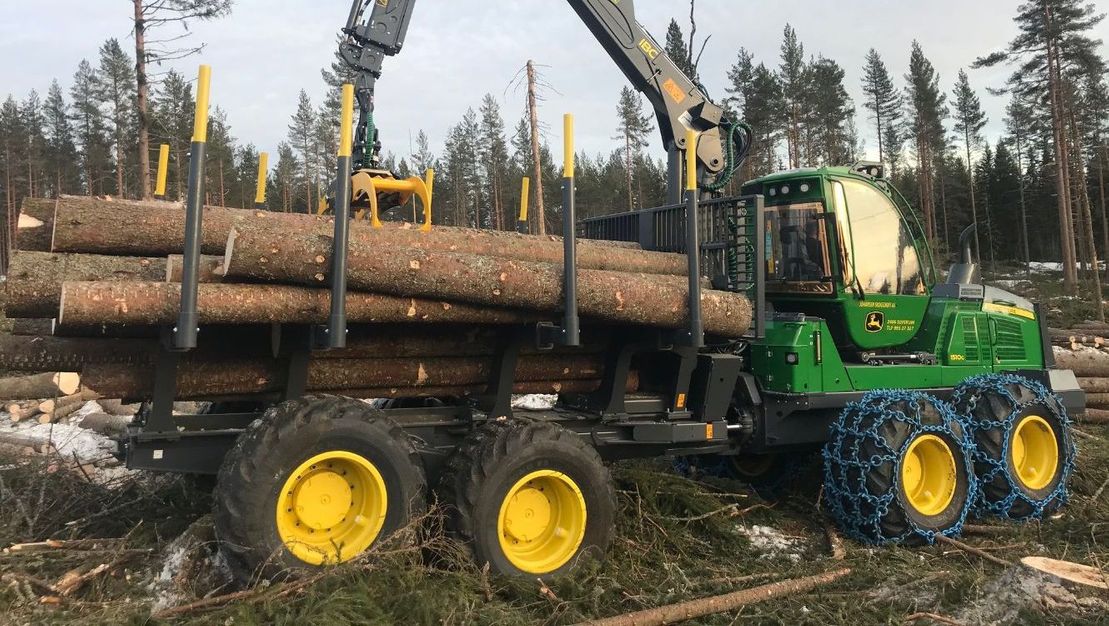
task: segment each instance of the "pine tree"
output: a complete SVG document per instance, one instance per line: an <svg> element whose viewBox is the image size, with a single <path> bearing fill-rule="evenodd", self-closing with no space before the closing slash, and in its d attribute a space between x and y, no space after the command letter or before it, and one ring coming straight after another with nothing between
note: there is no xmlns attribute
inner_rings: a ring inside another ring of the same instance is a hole
<svg viewBox="0 0 1109 626"><path fill-rule="evenodd" d="M76 171L74 167L77 156L73 127L70 118L71 112L58 81L54 80L51 85L44 106L45 130L46 141L45 156L47 170L52 177L54 196L73 192L76 182Z"/></svg>
<svg viewBox="0 0 1109 626"><path fill-rule="evenodd" d="M103 190L103 175L110 166L110 145L106 133L105 119L100 109L95 95L99 88L96 75L90 63L86 60L82 60L74 77L71 93L76 134L76 142L80 152L81 169L87 195L97 195Z"/></svg>
<svg viewBox="0 0 1109 626"><path fill-rule="evenodd" d="M488 223L489 227L499 230L504 230L506 224L504 199L509 157L504 123L498 102L490 93L483 98L480 110L480 134L478 156L481 162L482 175L491 213Z"/></svg>
<svg viewBox="0 0 1109 626"><path fill-rule="evenodd" d="M743 113L745 121L754 129L754 139L749 159L754 175L766 174L782 168L777 149L784 133L786 118L783 102L782 86L777 76L763 64L759 64L754 70Z"/></svg>
<svg viewBox="0 0 1109 626"><path fill-rule="evenodd" d="M435 157L431 149L429 139L425 131L420 130L416 136L415 152L411 155L413 164L419 175L423 175L428 169L434 168L435 161Z"/></svg>
<svg viewBox="0 0 1109 626"><path fill-rule="evenodd" d="M299 162L302 168L300 186L304 193L306 212L310 214L314 212L313 197L316 189L318 174L317 153L317 115L306 90L300 90L297 111L293 116L289 128L289 143L297 153Z"/></svg>
<svg viewBox="0 0 1109 626"><path fill-rule="evenodd" d="M150 171L150 135L152 127L148 104L150 83L147 70L148 65L179 59L201 52L203 45L190 47L181 44L190 35L189 26L192 22L210 20L225 16L230 13L232 0L132 0L134 9L133 20L133 32L135 44L136 108L139 189L142 199L151 198ZM148 43L147 35L165 26L178 26L186 33Z"/></svg>
<svg viewBox="0 0 1109 626"><path fill-rule="evenodd" d="M153 112L151 121L152 137L158 144L166 144L170 146L171 161L173 166L167 185L167 197L182 199L185 193L188 155L191 144L195 106L191 84L180 74L171 69L161 82L160 89L153 95Z"/></svg>
<svg viewBox="0 0 1109 626"><path fill-rule="evenodd" d="M955 121L954 129L964 143L968 170L974 170L974 164L972 152L981 142L981 131L986 125L988 120L981 108L981 101L970 85L968 76L964 70L960 70L954 92L954 107L953 116ZM970 185L970 204L974 223L978 224L977 197L975 190L975 185ZM976 230L975 237L976 248L981 255L981 238Z"/></svg>
<svg viewBox="0 0 1109 626"><path fill-rule="evenodd" d="M937 237L937 227L935 193L936 183L936 163L946 148L945 132L943 122L947 115L946 97L939 88L939 78L932 64L925 56L920 44L913 41L909 73L906 77L908 84L908 103L910 111L910 122L919 169L920 209L924 218L926 236L934 247Z"/></svg>
<svg viewBox="0 0 1109 626"><path fill-rule="evenodd" d="M636 179L635 173L642 158L642 152L649 144L648 138L653 129L652 119L643 112L640 95L628 86L622 88L617 109L618 121L618 138L623 144L622 154L623 158L624 181L627 194L627 206L629 211L635 210L637 200L642 203L642 185L637 195L633 190L633 183Z"/></svg>
<svg viewBox="0 0 1109 626"><path fill-rule="evenodd" d="M134 108L135 95L134 91L135 79L133 62L122 49L118 40L113 38L108 40L101 46L96 95L97 102L107 110L107 119L115 156L116 176L115 193L120 197L126 197L125 169L127 165L126 154L135 131Z"/></svg>
<svg viewBox="0 0 1109 626"><path fill-rule="evenodd" d="M804 111L804 99L809 78L804 57L804 47L800 42L796 32L791 25L787 24L784 30L784 37L781 49L781 63L779 69L779 75L785 118L785 132L790 167L795 169L801 167L802 159L802 142Z"/></svg>
<svg viewBox="0 0 1109 626"><path fill-rule="evenodd" d="M1076 293L1078 279L1077 270L1076 230L1073 217L1076 213L1081 216L1087 203L1076 197L1072 185L1073 163L1079 155L1072 154L1070 147L1071 132L1069 111L1073 109L1068 99L1068 84L1093 64L1100 64L1098 49L1101 42L1090 38L1090 31L1102 21L1104 16L1097 13L1094 5L1082 0L1031 0L1019 5L1015 19L1020 32L1005 49L977 60L975 66L980 67L1008 63L1018 66L1009 82L1009 87L1029 100L1045 102L1050 124L1057 206L1063 268L1064 286L1067 293Z"/></svg>
<svg viewBox="0 0 1109 626"><path fill-rule="evenodd" d="M226 112L217 105L210 116L205 162L207 181L205 187L209 203L220 206L228 206L229 190L233 190L237 185L236 178L237 171L235 163L236 149Z"/></svg>
<svg viewBox="0 0 1109 626"><path fill-rule="evenodd" d="M4 180L3 185L6 195L6 201L9 214L17 207L22 196L22 185L19 184L22 165L25 158L26 135L24 131L18 103L9 95L0 108L0 141L2 141L2 154L4 166Z"/></svg>
<svg viewBox="0 0 1109 626"><path fill-rule="evenodd" d="M891 143L886 129L891 127L896 131L902 116L903 99L900 90L895 86L888 69L877 50L871 48L867 55L864 68L863 91L866 97L865 107L870 112L870 119L874 121L877 136L880 162L886 162L887 144Z"/></svg>
<svg viewBox="0 0 1109 626"><path fill-rule="evenodd" d="M1034 114L1031 106L1020 94L1013 94L1006 110L1007 116L1005 121L1009 139L1015 150L1015 157L1019 195L1019 203L1021 214L1021 236L1022 258L1026 267L1026 273L1030 273L1031 251L1031 244L1029 238L1026 184L1026 158L1029 158L1029 135L1034 123Z"/></svg>

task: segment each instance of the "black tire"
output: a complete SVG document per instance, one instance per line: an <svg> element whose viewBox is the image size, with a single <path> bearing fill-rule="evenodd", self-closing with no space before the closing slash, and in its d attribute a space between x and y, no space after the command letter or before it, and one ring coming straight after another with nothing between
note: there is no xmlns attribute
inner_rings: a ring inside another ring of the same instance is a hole
<svg viewBox="0 0 1109 626"><path fill-rule="evenodd" d="M292 473L305 462L319 454L334 451L353 453L369 461L379 472L387 494L383 523L374 544L404 527L427 509L427 484L419 455L408 437L400 427L363 402L331 396L316 396L288 402L272 407L241 436L222 464L214 496L215 529L221 548L238 580L274 579L320 569L295 556L280 538L276 514L280 493Z"/></svg>
<svg viewBox="0 0 1109 626"><path fill-rule="evenodd" d="M615 530L616 498L612 477L596 451L573 432L554 424L518 419L489 421L477 429L451 459L440 483L440 495L447 508L449 532L470 546L477 564L484 566L487 562L494 573L511 576L558 576L572 570L586 557L602 559ZM549 571L525 571L513 563L500 545L499 517L509 491L532 472L552 470L568 477L579 487L586 511L584 533L577 549L566 563Z"/></svg>
<svg viewBox="0 0 1109 626"><path fill-rule="evenodd" d="M675 470L683 474L691 475L700 473L741 482L749 486L763 499L769 501L776 501L782 498L798 481L799 476L808 468L815 455L810 452L781 452L783 453L741 454L735 456L713 455L701 455L689 457L678 457L674 463Z"/></svg>
<svg viewBox="0 0 1109 626"><path fill-rule="evenodd" d="M1066 410L1059 398L1037 382L1019 376L1002 374L982 376L968 380L956 389L955 410L966 418L976 445L974 464L980 487L978 503L979 513L1017 520L1039 519L1064 505L1067 498L1067 483L1074 466L1076 451ZM1056 448L1055 470L1029 486L1021 477L1011 451L1021 425L1038 418L1048 425Z"/></svg>
<svg viewBox="0 0 1109 626"><path fill-rule="evenodd" d="M946 404L922 393L906 391L883 391L870 393L859 402L848 406L833 426L830 441L824 449L824 502L844 533L858 541L870 544L905 543L912 544L931 543L937 534L952 536L959 533L973 502L976 489L973 472L971 439L965 427ZM950 488L946 506L936 511L922 510L905 490L904 474L910 453L920 442L950 453L950 470L945 466Z"/></svg>

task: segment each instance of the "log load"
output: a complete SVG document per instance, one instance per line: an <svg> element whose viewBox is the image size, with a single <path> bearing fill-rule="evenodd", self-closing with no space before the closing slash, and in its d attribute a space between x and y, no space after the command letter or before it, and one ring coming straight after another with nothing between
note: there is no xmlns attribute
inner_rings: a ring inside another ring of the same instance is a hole
<svg viewBox="0 0 1109 626"><path fill-rule="evenodd" d="M433 252L412 248L383 248L352 241L348 256L350 289L413 297L438 297L475 304L527 309L542 312L556 312L562 304L562 270L560 265L451 252ZM600 320L666 328L680 328L689 322L687 280L681 277L581 269L578 273L580 315ZM325 236L295 232L276 233L254 228L243 231L236 230L229 238L223 264L226 274L233 277L317 285L326 283L332 242ZM706 333L727 337L741 337L750 327L753 312L749 301L740 294L708 290L702 292L702 314Z"/></svg>
<svg viewBox="0 0 1109 626"><path fill-rule="evenodd" d="M1109 377L1109 354L1093 347L1079 346L1074 351L1055 347L1054 352L1056 365L1059 369L1072 370L1077 377Z"/></svg>
<svg viewBox="0 0 1109 626"><path fill-rule="evenodd" d="M62 396L67 396L77 392L81 386L80 376L75 373L52 373L48 372L29 376L2 378L0 382L0 400L34 400Z"/></svg>
<svg viewBox="0 0 1109 626"><path fill-rule="evenodd" d="M48 336L52 334L54 319L40 318L34 319L26 318L12 320L11 334L21 336Z"/></svg>
<svg viewBox="0 0 1109 626"><path fill-rule="evenodd" d="M1087 394L1100 393L1109 393L1109 377L1080 377L1078 380L1079 385Z"/></svg>
<svg viewBox="0 0 1109 626"><path fill-rule="evenodd" d="M87 198L67 198L58 203L52 247L53 251L140 256L162 256L181 253L184 247L184 210L153 204L108 202ZM467 253L535 261L560 262L564 253L561 238L438 226L427 234L408 224L388 224L377 230L364 221L352 222L351 240L370 246L410 247L432 251L463 251ZM223 254L232 229L254 229L270 233L296 232L327 236L333 233L333 225L328 217L212 207L205 207L202 247L203 254ZM682 275L688 273L684 255L645 251L622 244L580 239L578 249L578 267L618 271Z"/></svg>
<svg viewBox="0 0 1109 626"><path fill-rule="evenodd" d="M504 331L494 327L460 326L448 325L436 326L387 325L378 327L356 327L350 330L346 349L316 352L313 357L321 359L364 359L432 357L483 357L496 355L503 346ZM146 366L154 364L158 349L157 339L72 338L66 337L21 337L0 335L0 370L28 372L57 371L79 371L88 365L107 364ZM245 354L235 341L244 339L241 329L210 328L205 330L199 349L186 355L184 360L197 359L260 358L272 355L269 343L269 329L254 334L250 344L256 354ZM600 354L607 343L603 332L586 329L583 333L583 346L574 350L574 354ZM539 352L532 344L521 348L521 354L534 355ZM569 349L555 348L554 354L570 353Z"/></svg>
<svg viewBox="0 0 1109 626"><path fill-rule="evenodd" d="M440 358L372 359L313 359L308 366L308 390L316 392L330 391L346 394L347 390L374 388L456 387L487 384L493 375L494 358ZM207 360L183 363L178 370L178 400L263 393L279 391L283 385L285 373L279 362L270 360ZM516 380L522 382L560 382L576 380L600 380L603 366L602 358L591 356L552 356L520 356L516 370ZM154 374L150 368L115 365L90 365L83 369L82 380L86 387L105 397L140 398L149 397L153 390Z"/></svg>
<svg viewBox="0 0 1109 626"><path fill-rule="evenodd" d="M163 280L166 274L166 259L77 254L58 254L19 251L13 257L3 289L3 311L8 318L52 318L57 317L63 281L152 281Z"/></svg>
<svg viewBox="0 0 1109 626"><path fill-rule="evenodd" d="M104 323L147 326L171 324L176 321L180 306L181 285L177 283L155 283L67 282L63 286L58 322L60 327L86 327ZM290 286L223 284L200 284L198 292L198 313L201 324L310 324L327 322L330 312L330 291ZM350 323L436 323L515 324L539 320L540 316L523 312L428 299L401 297L352 292L347 295L347 315Z"/></svg>
<svg viewBox="0 0 1109 626"><path fill-rule="evenodd" d="M1104 409L1109 408L1109 393L1093 393L1087 392L1086 397L1086 405L1093 408Z"/></svg>
<svg viewBox="0 0 1109 626"><path fill-rule="evenodd" d="M15 250L50 252L57 200L49 199L26 198L23 202L19 215L16 228Z"/></svg>

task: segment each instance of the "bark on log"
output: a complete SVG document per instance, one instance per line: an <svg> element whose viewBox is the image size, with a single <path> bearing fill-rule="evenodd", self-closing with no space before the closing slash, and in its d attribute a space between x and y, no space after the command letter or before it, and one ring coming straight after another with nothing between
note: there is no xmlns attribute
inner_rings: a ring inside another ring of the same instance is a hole
<svg viewBox="0 0 1109 626"><path fill-rule="evenodd" d="M23 203L17 221L16 239L14 249L22 251L34 251L49 252L51 248L51 242L55 217L56 200L48 199L26 198Z"/></svg>
<svg viewBox="0 0 1109 626"><path fill-rule="evenodd" d="M1087 392L1086 397L1086 404L1088 407L1099 408L1109 408L1109 393L1093 393Z"/></svg>
<svg viewBox="0 0 1109 626"><path fill-rule="evenodd" d="M1057 367L1061 369L1072 370L1077 377L1109 377L1109 353L1093 348L1083 346L1076 350L1067 350L1056 347L1054 351Z"/></svg>
<svg viewBox="0 0 1109 626"><path fill-rule="evenodd" d="M0 379L0 400L33 400L51 397L64 396L75 393L80 387L80 376L75 373L43 373L38 375L6 378Z"/></svg>
<svg viewBox="0 0 1109 626"><path fill-rule="evenodd" d="M179 310L181 285L177 283L100 283L64 283L58 321L59 327L92 326L100 324L149 326L175 323ZM330 292L325 289L267 285L201 284L198 297L199 322L203 324L228 324L232 325L270 323L301 324L326 323L330 312ZM529 313L425 299L349 292L347 299L347 316L350 323L418 323L514 324L540 320L541 316Z"/></svg>
<svg viewBox="0 0 1109 626"><path fill-rule="evenodd" d="M62 200L58 207L52 246L53 251L148 256L161 256L181 253L184 246L184 211L176 207L166 208L161 205L108 202L87 198ZM374 229L366 221L354 221L351 226L351 240L370 246L408 246L433 251L456 251L535 261L561 262L563 245L560 237L522 235L514 233L443 227L426 234L409 224L386 224L382 229ZM205 207L201 252L208 254L223 254L231 229L254 229L273 234L292 232L326 236L333 233L333 223L326 217L213 207ZM614 245L604 241L580 240L578 254L579 267L621 271L684 275L688 271L684 255L644 251L624 243Z"/></svg>
<svg viewBox="0 0 1109 626"><path fill-rule="evenodd" d="M53 323L54 319L40 318L31 319L25 318L13 319L11 334L18 336L48 336L52 333Z"/></svg>
<svg viewBox="0 0 1109 626"><path fill-rule="evenodd" d="M486 384L491 378L494 359L430 358L426 359L388 359L356 360L320 359L309 362L307 388L311 391L332 391L342 393L346 390L372 388L453 387ZM272 392L280 390L284 382L284 372L277 361L227 361L183 362L178 371L178 400ZM599 357L552 356L520 357L516 371L516 380L524 382L546 381L599 380L603 365ZM92 365L84 368L82 380L86 387L106 397L141 398L149 396L153 389L153 373L150 369L113 365Z"/></svg>
<svg viewBox="0 0 1109 626"><path fill-rule="evenodd" d="M1088 408L1084 412L1079 414L1077 418L1077 421L1088 424L1109 424L1109 410Z"/></svg>
<svg viewBox="0 0 1109 626"><path fill-rule="evenodd" d="M12 259L4 289L4 314L10 318L57 318L63 282L68 281L154 281L163 280L166 272L166 261L162 259L92 255L54 254L38 252L18 252Z"/></svg>
<svg viewBox="0 0 1109 626"><path fill-rule="evenodd" d="M202 256L200 260L198 278L201 283L217 283L224 282L225 278L222 271L222 256ZM167 258L165 282L182 283L183 271L183 255L171 255Z"/></svg>
<svg viewBox="0 0 1109 626"><path fill-rule="evenodd" d="M1094 393L1109 393L1109 377L1084 377L1077 380L1082 390L1089 394Z"/></svg>
<svg viewBox="0 0 1109 626"><path fill-rule="evenodd" d="M146 340L0 336L0 370L32 372L78 371L86 365L97 363L144 364L152 362L152 355L157 346L153 341Z"/></svg>
<svg viewBox="0 0 1109 626"><path fill-rule="evenodd" d="M448 252L431 252L410 248L382 248L355 242L350 245L348 278L351 289L416 297L438 297L464 302L534 310L549 313L557 311L562 303L562 270L560 265ZM688 321L688 288L681 277L580 269L578 277L580 315L594 319L665 328L682 328ZM223 267L228 276L316 285L326 284L332 241L326 237L288 233L278 236L256 229L233 233L229 239ZM748 300L740 294L708 290L702 292L702 314L706 333L727 337L739 337L749 329L753 311Z"/></svg>

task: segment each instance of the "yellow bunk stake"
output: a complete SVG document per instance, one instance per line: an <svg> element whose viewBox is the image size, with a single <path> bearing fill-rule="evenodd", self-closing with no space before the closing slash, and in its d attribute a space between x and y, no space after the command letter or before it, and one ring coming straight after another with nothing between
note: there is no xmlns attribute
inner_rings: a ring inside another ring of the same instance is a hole
<svg viewBox="0 0 1109 626"><path fill-rule="evenodd" d="M259 159L255 204L259 207L263 206L266 202L268 170L268 164L269 156L267 152L260 152Z"/></svg>
<svg viewBox="0 0 1109 626"><path fill-rule="evenodd" d="M159 156L155 194L155 198L164 199L166 195L166 189L170 151L170 146L166 144L161 144L159 152Z"/></svg>
<svg viewBox="0 0 1109 626"><path fill-rule="evenodd" d="M575 170L574 131L574 119L572 114L566 114L564 117L564 177L571 179L575 177Z"/></svg>
<svg viewBox="0 0 1109 626"><path fill-rule="evenodd" d="M520 209L518 219L517 231L521 234L528 234L530 230L528 222L528 218L530 194L530 177L523 177L522 181L521 190Z"/></svg>

